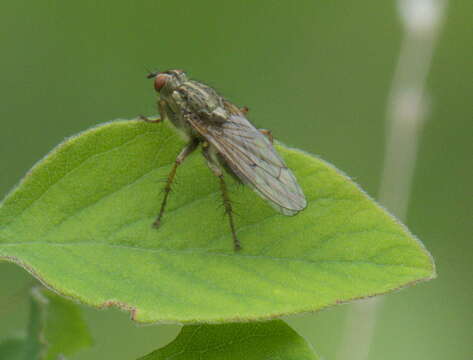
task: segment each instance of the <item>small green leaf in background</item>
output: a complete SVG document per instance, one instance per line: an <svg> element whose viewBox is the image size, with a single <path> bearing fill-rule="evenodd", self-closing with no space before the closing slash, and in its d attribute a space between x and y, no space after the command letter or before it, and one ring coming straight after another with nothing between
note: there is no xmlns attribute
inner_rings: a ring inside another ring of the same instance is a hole
<svg viewBox="0 0 473 360"><path fill-rule="evenodd" d="M435 276L434 264L429 253L412 234L364 193L349 179L328 163L304 152L277 145L277 149L295 174L308 200L308 207L295 217L280 215L250 189L230 181L230 196L235 202L237 232L244 249L235 254L227 221L219 207L221 199L217 181L207 167L201 154L195 152L178 170L177 181L160 228L152 228L162 197L162 179L166 177L184 142L168 124L150 124L140 121L116 121L89 130L64 142L38 163L0 205L0 258L18 263L59 293L97 307L114 305L132 311L133 318L141 322L167 321L180 323L243 321L274 318L282 315L316 310L350 300L385 293Z"/></svg>
<svg viewBox="0 0 473 360"><path fill-rule="evenodd" d="M164 360L168 359L179 360L259 360L316 360L318 357L307 342L284 322L280 320L275 321L233 324L209 325L196 325L184 326L176 339L169 344L139 359L140 360Z"/></svg>
<svg viewBox="0 0 473 360"><path fill-rule="evenodd" d="M21 339L10 339L0 344L0 359L17 360L57 360L73 354L79 350L92 345L92 341L86 325L81 315L80 309L73 303L43 288L34 288L32 292L30 316L27 334L25 338Z"/></svg>
<svg viewBox="0 0 473 360"><path fill-rule="evenodd" d="M46 358L40 356L42 355L45 349L41 343L42 330L44 325L44 320L43 305L38 302L35 295L32 295L30 299L30 311L26 336L23 338L18 338L8 339L0 345L0 359L37 360L42 360Z"/></svg>
<svg viewBox="0 0 473 360"><path fill-rule="evenodd" d="M11 360L26 360L28 359L25 354L25 339L21 338L11 338L0 342L0 359Z"/></svg>
<svg viewBox="0 0 473 360"><path fill-rule="evenodd" d="M59 355L63 355L67 356L75 353L80 349L88 347L92 345L92 340L86 324L77 305L45 289L36 288L33 295L42 308L43 323L40 337L46 350L41 358L47 360L56 360Z"/></svg>

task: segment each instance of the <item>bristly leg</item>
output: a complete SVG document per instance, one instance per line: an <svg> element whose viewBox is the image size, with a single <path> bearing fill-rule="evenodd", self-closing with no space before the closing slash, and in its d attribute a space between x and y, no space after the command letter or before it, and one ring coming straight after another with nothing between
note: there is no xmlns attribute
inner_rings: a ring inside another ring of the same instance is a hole
<svg viewBox="0 0 473 360"><path fill-rule="evenodd" d="M197 139L192 139L183 149L177 157L175 161L172 169L168 176L166 184L164 188L164 197L161 206L159 214L153 224L154 227L158 228L160 224L161 219L164 213L167 202L168 196L171 191L172 185L174 181L177 169L180 164L182 164L186 157L190 155L198 146L200 141Z"/></svg>
<svg viewBox="0 0 473 360"><path fill-rule="evenodd" d="M235 251L239 251L241 249L241 245L239 240L236 235L235 225L234 222L232 205L228 194L228 190L225 182L223 173L217 176L219 177L221 190L225 209L225 213L227 214L229 218L229 222L231 230L234 243L234 249Z"/></svg>
<svg viewBox="0 0 473 360"><path fill-rule="evenodd" d="M224 175L222 170L220 166L214 160L209 152L209 148L208 144L204 143L203 150L203 154L207 161L208 166L211 170L219 179L225 213L228 216L234 244L234 250L238 251L242 248L239 239L237 238L234 221L233 214L233 210L231 201L229 197L228 190L224 179Z"/></svg>

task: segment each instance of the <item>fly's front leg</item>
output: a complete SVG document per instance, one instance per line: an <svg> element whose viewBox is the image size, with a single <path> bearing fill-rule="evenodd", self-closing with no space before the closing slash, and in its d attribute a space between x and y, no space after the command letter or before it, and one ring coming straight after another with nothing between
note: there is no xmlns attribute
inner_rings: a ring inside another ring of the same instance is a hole
<svg viewBox="0 0 473 360"><path fill-rule="evenodd" d="M166 114L164 110L164 101L162 100L161 99L158 103L158 109L161 117L151 118L141 115L139 115L139 119L149 123L158 123L162 121L166 116Z"/></svg>
<svg viewBox="0 0 473 360"><path fill-rule="evenodd" d="M160 117L152 118L147 117L143 115L139 115L139 119L149 123L158 123L162 121L162 119Z"/></svg>
<svg viewBox="0 0 473 360"><path fill-rule="evenodd" d="M169 173L166 185L164 189L164 197L161 206L160 211L158 216L153 224L154 227L158 228L165 209L169 193L170 193L173 181L174 181L177 169L179 165L183 163L187 156L191 154L197 147L199 143L199 139L192 139L183 149L177 157L173 166L170 173Z"/></svg>
<svg viewBox="0 0 473 360"><path fill-rule="evenodd" d="M228 217L233 239L234 245L234 250L238 251L242 248L239 240L236 235L235 224L234 225L233 212L232 205L230 200L227 187L224 179L224 175L222 170L218 163L213 159L209 151L209 147L207 143L204 143L203 150L203 154L207 161L207 163L213 174L219 178L225 212Z"/></svg>

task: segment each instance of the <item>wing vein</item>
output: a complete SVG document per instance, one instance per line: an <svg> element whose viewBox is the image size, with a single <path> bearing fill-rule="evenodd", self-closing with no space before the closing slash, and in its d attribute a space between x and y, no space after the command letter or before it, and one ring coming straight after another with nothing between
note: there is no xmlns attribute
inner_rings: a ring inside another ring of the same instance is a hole
<svg viewBox="0 0 473 360"><path fill-rule="evenodd" d="M187 120L193 128L205 138L217 151L223 158L230 168L240 179L244 183L248 185L262 197L268 201L275 209L286 215L293 215L306 207L306 199L295 177L278 154L268 139L255 128L243 115L232 115L228 121L218 125L205 122L196 116L189 116Z"/></svg>

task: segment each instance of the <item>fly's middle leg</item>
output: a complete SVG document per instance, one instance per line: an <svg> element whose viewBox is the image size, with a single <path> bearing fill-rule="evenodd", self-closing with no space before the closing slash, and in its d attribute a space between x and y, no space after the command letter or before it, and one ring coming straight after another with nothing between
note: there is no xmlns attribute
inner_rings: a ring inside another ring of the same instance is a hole
<svg viewBox="0 0 473 360"><path fill-rule="evenodd" d="M222 170L218 163L213 159L210 153L208 144L204 143L203 149L203 153L209 167L215 176L219 177L220 186L225 212L229 219L229 224L231 229L234 246L234 250L238 251L242 248L239 240L236 234L235 225L233 215L233 210L231 201L229 197L227 186L224 179L224 175Z"/></svg>
<svg viewBox="0 0 473 360"><path fill-rule="evenodd" d="M164 190L164 197L162 201L161 206L158 217L156 219L153 224L154 227L158 228L160 224L161 219L164 213L167 202L168 196L171 190L173 181L174 181L178 166L183 163L187 156L189 156L197 147L199 143L199 139L192 139L182 150L176 159L170 173L168 175L167 181Z"/></svg>

